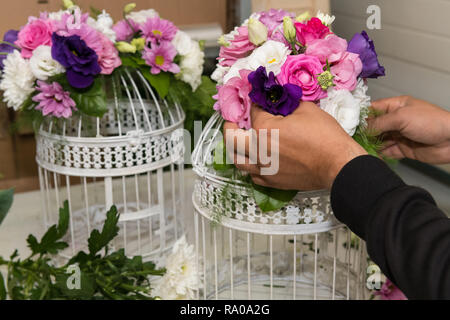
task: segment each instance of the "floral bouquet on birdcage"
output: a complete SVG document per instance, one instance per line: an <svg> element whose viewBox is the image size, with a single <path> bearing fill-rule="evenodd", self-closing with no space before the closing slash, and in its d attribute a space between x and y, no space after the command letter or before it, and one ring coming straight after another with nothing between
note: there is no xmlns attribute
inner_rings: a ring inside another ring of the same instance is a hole
<svg viewBox="0 0 450 320"><path fill-rule="evenodd" d="M377 78L385 75L385 69L379 63L373 42L365 31L356 34L349 42L332 32L331 25L336 18L319 12L316 17L310 17L308 12L297 17L292 13L273 9L266 12L255 13L242 25L219 39L221 46L218 66L212 77L218 84L215 108L225 120L238 124L240 128L251 129L250 109L254 104L275 115L288 116L299 106L301 101L311 101L334 117L346 131L371 154L377 154L380 144L376 136L368 131L366 120L370 112L371 99L367 94L367 78ZM263 211L277 210L284 206L295 196L296 192L275 191L251 185L255 190L255 200L273 204L269 206L260 206ZM278 194L277 199L266 200L274 194ZM227 166L215 166L217 170Z"/></svg>
<svg viewBox="0 0 450 320"><path fill-rule="evenodd" d="M115 24L110 15L104 11L91 9L92 13L84 13L71 0L63 0L64 10L49 13L44 11L37 17L30 17L27 24L18 31L12 30L8 31L0 45L0 89L3 93L3 101L11 108L27 113L32 113L33 117L43 116L61 118L69 118L75 114L84 114L89 116L102 117L108 110L105 85L108 79L119 73L125 68L133 68L139 70L161 98L179 99L185 105L192 101L198 105L210 106L213 101L209 95L204 93L213 90L214 86L210 79L202 76L204 60L204 54L201 42L192 40L186 33L180 30L170 21L160 18L158 13L152 9L134 12L135 4L127 5L124 9L124 18Z"/></svg>

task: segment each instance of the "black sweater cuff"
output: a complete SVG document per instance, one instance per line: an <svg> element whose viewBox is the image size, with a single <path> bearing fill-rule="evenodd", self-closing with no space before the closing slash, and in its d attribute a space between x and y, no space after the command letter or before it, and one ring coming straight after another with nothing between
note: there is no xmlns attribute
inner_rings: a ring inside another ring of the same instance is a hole
<svg viewBox="0 0 450 320"><path fill-rule="evenodd" d="M371 210L379 199L384 195L395 189L406 185L401 178L396 174L381 160L375 157L366 155L358 157L346 164L335 179L331 192L331 203L333 211L337 219L348 225L351 230L363 239L366 239L366 229L367 223L370 219Z"/></svg>

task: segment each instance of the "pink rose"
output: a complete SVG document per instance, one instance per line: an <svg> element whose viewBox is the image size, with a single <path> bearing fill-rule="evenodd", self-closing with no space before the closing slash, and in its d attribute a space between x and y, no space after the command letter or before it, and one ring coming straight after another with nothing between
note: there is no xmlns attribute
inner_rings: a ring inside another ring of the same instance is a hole
<svg viewBox="0 0 450 320"><path fill-rule="evenodd" d="M248 70L240 70L240 77L231 78L226 84L218 88L218 94L214 98L218 100L214 107L215 110L219 111L225 120L238 124L240 128L249 129L251 128L251 124L250 111L252 103L250 99L249 94L252 88L248 80L248 75L252 72Z"/></svg>
<svg viewBox="0 0 450 320"><path fill-rule="evenodd" d="M358 80L358 76L361 74L363 66L358 54L348 52L344 54L344 55L341 61L335 65L331 67L331 72L334 76L334 82L338 90L344 89L347 90L352 91L356 88Z"/></svg>
<svg viewBox="0 0 450 320"><path fill-rule="evenodd" d="M31 58L34 50L39 46L44 45L51 46L52 44L51 38L53 32L53 28L52 24L50 20L46 20L30 17L28 24L24 26L21 30L18 35L18 40L14 43L21 48L22 57L27 59Z"/></svg>
<svg viewBox="0 0 450 320"><path fill-rule="evenodd" d="M297 22L294 24L297 31L297 38L301 44L305 45L309 45L310 42L317 39L321 39L325 38L328 34L332 34L331 33L330 29L322 23L320 19L314 17L305 24L300 22Z"/></svg>
<svg viewBox="0 0 450 320"><path fill-rule="evenodd" d="M323 39L317 39L310 42L306 50L306 54L318 57L321 63L326 64L327 60L330 65L331 64L338 62L343 58L347 50L348 45L346 40L339 37L335 35L331 35Z"/></svg>
<svg viewBox="0 0 450 320"><path fill-rule="evenodd" d="M112 41L108 38L105 35L101 34L101 42L103 47L100 53L99 58L99 64L102 70L101 74L109 75L117 68L122 64L120 57L119 59L119 54Z"/></svg>
<svg viewBox="0 0 450 320"><path fill-rule="evenodd" d="M288 56L286 62L282 67L280 73L277 77L281 85L289 83L297 85L301 87L303 91L302 101L317 101L327 97L327 92L322 89L317 80L317 76L323 72L324 66L317 57L303 54L298 55L292 55Z"/></svg>
<svg viewBox="0 0 450 320"><path fill-rule="evenodd" d="M237 31L239 34L235 36L231 43L228 47L222 46L220 50L219 60L221 60L220 65L225 66L232 66L237 60L245 57L252 51L257 47L249 41L248 28L246 27L239 27Z"/></svg>
<svg viewBox="0 0 450 320"><path fill-rule="evenodd" d="M116 24L113 27L114 32L115 30L117 42L118 41L131 41L135 32L139 29L139 25L135 22L133 20L129 19L129 20L130 24L125 20L121 20ZM131 25L133 27L133 29L129 26Z"/></svg>

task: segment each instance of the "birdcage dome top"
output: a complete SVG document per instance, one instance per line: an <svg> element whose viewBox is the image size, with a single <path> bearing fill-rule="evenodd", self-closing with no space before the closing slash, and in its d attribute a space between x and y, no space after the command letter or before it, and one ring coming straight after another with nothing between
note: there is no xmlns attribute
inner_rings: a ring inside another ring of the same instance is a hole
<svg viewBox="0 0 450 320"><path fill-rule="evenodd" d="M185 115L181 106L176 100L161 99L141 72L137 70L127 68L116 76L107 78L104 84L104 89L106 93L107 111L102 117L94 117L83 114L76 114L69 119L45 118L39 127L37 137L37 160L40 165L49 170L76 176L119 176L162 167L171 163L182 161L183 140L182 133L177 133L183 126Z"/></svg>

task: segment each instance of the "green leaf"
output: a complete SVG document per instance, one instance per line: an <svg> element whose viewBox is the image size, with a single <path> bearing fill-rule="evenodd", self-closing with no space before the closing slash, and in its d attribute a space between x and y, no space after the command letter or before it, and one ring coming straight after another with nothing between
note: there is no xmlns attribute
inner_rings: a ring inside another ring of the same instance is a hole
<svg viewBox="0 0 450 320"><path fill-rule="evenodd" d="M118 213L117 209L114 205L107 213L107 217L101 233L97 230L92 231L89 240L88 238L88 243L89 251L92 256L96 255L100 250L108 245L110 241L114 239L117 235L119 231L118 223L120 214Z"/></svg>
<svg viewBox="0 0 450 320"><path fill-rule="evenodd" d="M0 191L0 226L10 209L12 205L13 201L13 196L14 192L13 188L8 190Z"/></svg>
<svg viewBox="0 0 450 320"><path fill-rule="evenodd" d="M253 194L256 202L259 208L264 212L269 212L279 210L288 204L297 195L298 191L290 190L282 190L260 186L252 183L253 189Z"/></svg>
<svg viewBox="0 0 450 320"><path fill-rule="evenodd" d="M62 293L64 298L68 299L72 299L91 300L93 297L95 291L94 280L83 272L81 272L80 277L80 289L69 289L67 284L67 280L73 275L67 273L63 274L58 274L56 277L56 286L60 289Z"/></svg>
<svg viewBox="0 0 450 320"><path fill-rule="evenodd" d="M160 98L163 99L166 97L169 91L172 75L166 72L160 72L160 73L156 75L152 74L151 73L149 68L140 68L143 75L150 83L152 87L156 90Z"/></svg>
<svg viewBox="0 0 450 320"><path fill-rule="evenodd" d="M68 201L65 201L62 208L59 209L59 216L58 227L57 227L60 238L61 238L67 233L69 225L69 220L70 216L69 205Z"/></svg>
<svg viewBox="0 0 450 320"><path fill-rule="evenodd" d="M92 86L84 90L77 90L74 88L70 88L70 94L71 98L75 101L77 108L83 113L90 116L97 117L101 117L107 112L106 93L103 87L102 78L96 78Z"/></svg>
<svg viewBox="0 0 450 320"><path fill-rule="evenodd" d="M7 293L3 276L1 272L0 273L0 300L6 300L7 296Z"/></svg>

